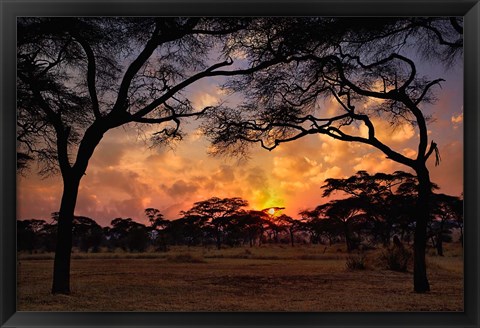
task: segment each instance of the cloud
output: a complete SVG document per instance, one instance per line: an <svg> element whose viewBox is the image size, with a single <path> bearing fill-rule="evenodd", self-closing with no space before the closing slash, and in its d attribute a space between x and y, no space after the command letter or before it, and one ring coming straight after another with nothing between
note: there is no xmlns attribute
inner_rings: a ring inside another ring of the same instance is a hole
<svg viewBox="0 0 480 328"><path fill-rule="evenodd" d="M451 118L451 122L455 124L461 123L463 120L463 113L461 113L457 115L453 115Z"/></svg>
<svg viewBox="0 0 480 328"><path fill-rule="evenodd" d="M386 144L396 144L403 143L411 139L415 136L416 132L413 126L409 123L405 122L397 124L391 125L388 120L377 118L371 120L375 127L375 134L377 138ZM363 126L365 130L367 128Z"/></svg>
<svg viewBox="0 0 480 328"><path fill-rule="evenodd" d="M407 167L392 160L387 158L384 154L378 151L374 151L363 156L356 158L357 164L353 167L355 171L364 170L370 173L376 173L380 172L387 173L391 173L397 170L407 170Z"/></svg>
<svg viewBox="0 0 480 328"><path fill-rule="evenodd" d="M241 197L249 201L251 208L260 209L272 206L285 206L287 215L297 216L299 210L313 207L328 200L321 198L322 192L320 188L326 178L342 178L350 176L359 170L366 170L372 173L407 169L406 167L386 158L385 154L368 145L339 141L324 135L312 135L293 142L283 144L270 152L255 146L251 153L252 160L241 165L206 155L207 143L198 130L198 125L195 121L184 128L190 134L173 150L166 148L149 149L144 141L156 127L145 125L140 131L134 125L109 131L99 145L89 164L87 174L82 180L75 214L90 216L106 226L114 217L131 217L137 220L144 220L143 210L147 207L157 207L168 219L178 218L179 211L189 209L194 202L213 197ZM443 193L459 194L463 186L463 144L461 127L463 122L463 113L452 112L451 108L461 108L461 99L455 102L442 93L438 105L426 108L427 114L436 111L435 121L428 123L429 135L439 146L442 159L441 165L435 168L433 159L428 162L432 180L439 184ZM49 218L51 212L58 210L61 196L62 186L60 177L44 180L35 176L18 180L18 218ZM407 124L394 127L384 120L373 118L378 138L395 150L410 158L415 158L418 145L415 128ZM232 99L216 87L216 79L203 80L190 90L195 108L213 105L219 101ZM337 114L341 111L337 102L327 98L316 114L320 117ZM348 132L366 136L366 126L360 125L346 127Z"/></svg>
<svg viewBox="0 0 480 328"><path fill-rule="evenodd" d="M106 166L115 166L119 164L126 153L128 153L128 149L125 147L125 143L118 141L112 141L108 140L100 144L97 148L90 162L90 165Z"/></svg>
<svg viewBox="0 0 480 328"><path fill-rule="evenodd" d="M215 171L214 176L214 180L218 181L229 182L233 181L235 179L235 175L234 170L231 166L225 165L221 165L218 170Z"/></svg>
<svg viewBox="0 0 480 328"><path fill-rule="evenodd" d="M169 187L163 185L170 196L170 197L175 198L184 197L192 194L196 192L199 188L198 184L194 183L188 183L183 180L177 180Z"/></svg>
<svg viewBox="0 0 480 328"><path fill-rule="evenodd" d="M203 93L198 95L194 96L192 101L193 103L193 107L197 110L201 110L206 107L211 106L217 105L219 101L219 97L217 95L213 95L209 93Z"/></svg>
<svg viewBox="0 0 480 328"><path fill-rule="evenodd" d="M27 219L34 218L45 219L48 223L51 216L50 214L59 210L60 206L59 200L62 194L62 183L58 176L52 177L44 180L36 176L33 175L28 177L19 177L17 180L17 219Z"/></svg>
<svg viewBox="0 0 480 328"><path fill-rule="evenodd" d="M254 188L261 188L268 184L268 179L265 171L261 168L257 166L256 166L248 170L248 171L245 178L245 182L247 182L249 186L253 187Z"/></svg>

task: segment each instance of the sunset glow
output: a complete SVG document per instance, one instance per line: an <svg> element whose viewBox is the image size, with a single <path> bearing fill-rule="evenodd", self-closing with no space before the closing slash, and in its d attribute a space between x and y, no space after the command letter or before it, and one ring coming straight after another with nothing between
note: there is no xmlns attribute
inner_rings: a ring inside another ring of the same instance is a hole
<svg viewBox="0 0 480 328"><path fill-rule="evenodd" d="M270 152L255 146L248 161L207 156L208 142L198 133L196 120L187 125L190 134L173 149L168 148L150 148L138 135L135 129L119 128L107 133L95 152L80 186L76 214L94 218L102 225L108 225L115 217L131 217L141 222L147 221L143 214L145 208L150 207L158 208L168 219L178 219L180 211L189 209L193 203L215 196L222 197L241 197L249 201L250 208L257 210L281 205L286 207L284 214L298 218L298 212L325 202L321 195L320 187L325 179L347 177L360 170L371 172L389 172L406 169L401 165L388 159L379 151L365 145L341 142L322 135L316 135L283 145ZM432 180L440 186L442 192L459 196L463 188L463 145L462 84L457 69L447 81L448 85L434 108L437 120L429 125L430 137L438 143L442 159L441 165L437 167L430 163ZM49 218L51 213L58 210L62 188L61 177L55 176L44 179L34 174L18 177L18 218ZM386 126L380 137L389 142L407 156L414 156L417 145L416 131ZM193 92L194 104L201 107L208 98L222 99L214 85L203 83Z"/></svg>
<svg viewBox="0 0 480 328"><path fill-rule="evenodd" d="M360 170L371 172L393 172L407 168L387 158L383 153L366 145L338 141L323 135L313 135L281 145L270 152L255 145L248 160L214 157L207 154L210 145L199 129L200 121L187 119L183 129L189 134L172 148L151 148L146 140L153 128L146 126L139 133L134 126L128 126L107 132L90 161L86 174L81 181L75 214L94 218L102 225L108 225L115 217L129 217L146 224L144 209L148 207L158 208L168 219L178 219L180 211L189 209L193 203L213 197L240 197L249 201L249 208L258 210L279 206L285 206L284 213L295 218L299 217L298 212L328 201L322 198L320 187L326 178L345 178ZM440 192L459 196L463 190L463 101L462 67L460 63L446 72L426 71L433 77L440 76L446 80L435 104L426 107L426 114L435 118L428 125L430 139L438 143L442 161L439 166L434 166L434 161L428 161L431 179L441 187ZM17 193L17 214L19 219L36 218L49 219L52 212L58 211L62 189L61 177L57 175L44 179L35 174L35 164L27 176L18 176ZM378 130L378 137L406 156L415 157L418 145L418 131L410 126L391 126L386 122L374 122L383 128ZM195 109L222 102L229 104L239 101L233 96L225 95L215 79L203 79L188 90ZM326 101L323 110L334 111L339 106L332 101ZM362 135L364 126L353 127Z"/></svg>

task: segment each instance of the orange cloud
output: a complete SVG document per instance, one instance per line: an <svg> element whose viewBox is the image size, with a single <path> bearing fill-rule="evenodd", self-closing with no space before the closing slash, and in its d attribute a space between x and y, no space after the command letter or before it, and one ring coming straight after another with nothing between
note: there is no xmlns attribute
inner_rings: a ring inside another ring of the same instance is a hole
<svg viewBox="0 0 480 328"><path fill-rule="evenodd" d="M463 120L463 113L461 113L457 115L453 115L451 118L451 122L455 124L461 123Z"/></svg>
<svg viewBox="0 0 480 328"><path fill-rule="evenodd" d="M387 159L385 155L371 146L355 143L342 142L323 135L313 135L294 142L283 144L271 152L254 147L249 162L230 161L205 155L209 144L198 130L198 121L192 121L184 127L190 134L173 149L165 148L150 149L145 141L158 127L145 125L140 131L134 126L116 129L107 133L90 161L86 176L83 176L75 214L89 216L107 226L114 217L131 217L137 220L145 220L143 210L147 207L157 207L168 219L178 218L180 211L189 209L193 203L211 197L241 197L249 201L251 208L260 209L272 206L286 206L284 213L296 217L300 210L313 207L328 200L321 198L322 191L320 187L326 179L347 177L359 170L366 170L371 173L406 170L406 167ZM442 158L440 166L435 167L433 159L428 162L432 180L439 184L442 192L458 195L463 188L463 134L461 128L463 121L463 113L452 112L451 108L461 108L461 99L455 93L441 93L438 104L426 108L425 112L433 115L436 121L428 123L429 135L438 144ZM18 179L17 194L17 217L22 218L47 218L59 208L62 186L60 176L43 180L32 174L27 177ZM418 145L416 130L408 124L393 127L378 118L374 118L378 138L399 152L411 158L415 158ZM195 109L215 104L226 96L209 80L199 84L196 89L190 90ZM338 114L340 110L338 103L327 98L317 115ZM366 136L366 126L347 126L349 132Z"/></svg>

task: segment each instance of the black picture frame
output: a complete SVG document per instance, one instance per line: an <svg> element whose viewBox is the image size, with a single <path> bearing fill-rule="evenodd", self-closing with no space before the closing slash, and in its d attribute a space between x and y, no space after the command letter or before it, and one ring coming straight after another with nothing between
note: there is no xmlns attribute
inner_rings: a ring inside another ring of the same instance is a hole
<svg viewBox="0 0 480 328"><path fill-rule="evenodd" d="M480 3L476 0L420 0L416 1L350 0L329 1L315 0L261 0L257 1L223 0L182 0L148 1L120 0L112 1L46 0L28 1L0 0L1 43L0 132L1 153L0 168L0 207L1 211L0 228L0 327L210 327L259 327L263 326L292 327L316 326L321 327L480 327L479 298L480 294L478 266L480 262L479 195L480 124L479 79ZM15 96L16 16L123 16L353 16L463 16L465 34L464 69L464 135L465 267L465 303L464 312L412 313L185 313L143 313L111 312L93 313L45 312L16 312L16 152L15 133L16 123Z"/></svg>

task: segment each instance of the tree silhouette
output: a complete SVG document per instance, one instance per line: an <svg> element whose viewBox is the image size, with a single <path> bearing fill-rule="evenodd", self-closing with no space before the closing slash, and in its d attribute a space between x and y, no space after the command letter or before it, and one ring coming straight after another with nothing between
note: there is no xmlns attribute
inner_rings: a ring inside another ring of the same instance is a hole
<svg viewBox="0 0 480 328"><path fill-rule="evenodd" d="M165 229L170 225L170 221L164 219L163 213L162 215L159 210L155 208L145 208L145 214L149 220L151 232L152 232L152 238L154 241L157 250L167 251L167 244L166 240Z"/></svg>
<svg viewBox="0 0 480 328"><path fill-rule="evenodd" d="M103 230L101 226L97 224L95 220L87 217L75 216L73 222L73 245L77 245L82 251L87 252L91 248L93 252L98 252L101 244L103 240Z"/></svg>
<svg viewBox="0 0 480 328"><path fill-rule="evenodd" d="M427 131L428 118L423 111L423 105L435 101L432 89L443 81L439 78L431 80L418 74L416 63L402 50L409 48L425 50L421 40L430 40L428 49L439 49L443 51L429 52L429 59L438 58L437 54L457 52L463 44L460 39L463 32L459 20L442 18L430 21L426 18L412 21L398 19L368 23L372 19L354 20L356 25L350 26L347 19L314 18L276 19L267 20L259 26L251 42L239 41L238 46L250 61L255 63L278 58L282 63L263 71L231 81L226 86L234 91L243 92L247 100L235 110L226 109L209 113L211 120L204 127L204 131L212 139L214 153L244 156L253 143L258 143L267 150L272 150L283 143L290 142L312 134L322 134L337 140L364 144L375 148L384 153L388 158L413 170L418 178L414 242L414 291L422 293L430 290L426 272L425 253L427 238L427 224L430 212L429 201L432 190L427 162L434 153L437 166L440 160L437 144L429 139ZM417 154L409 158L378 137L379 121L389 123L394 126L409 125L417 130L418 144ZM339 108L333 112L319 108L327 98L336 102ZM356 31L359 22L364 22L365 28ZM456 41L446 42L451 36ZM337 29L343 24L349 27Z"/></svg>
<svg viewBox="0 0 480 328"><path fill-rule="evenodd" d="M320 212L324 212L326 217L330 218L333 222L337 222L338 226L340 226L347 248L348 253L358 248L360 240L357 234L359 226L365 222L365 218L362 203L359 199L351 197L346 199L334 200L322 205L317 206L316 211Z"/></svg>
<svg viewBox="0 0 480 328"><path fill-rule="evenodd" d="M301 230L302 226L301 221L295 219L285 214L280 215L274 219L278 226L282 227L283 230L288 232L290 240L290 243L293 248L294 244L294 236L295 232Z"/></svg>
<svg viewBox="0 0 480 328"><path fill-rule="evenodd" d="M17 248L20 252L24 250L32 253L35 249L39 249L44 243L42 239L42 233L47 223L43 220L33 219L28 220L17 220Z"/></svg>
<svg viewBox="0 0 480 328"><path fill-rule="evenodd" d="M330 246L333 245L335 239L341 232L341 228L338 223L339 222L329 218L324 215L325 213L320 211L312 210L304 210L299 213L302 218L302 228L310 234L310 243L315 244L322 243L322 239L325 238L327 239Z"/></svg>
<svg viewBox="0 0 480 328"><path fill-rule="evenodd" d="M239 224L241 225L244 235L250 246L253 247L256 240L259 246L260 246L262 242L262 238L264 234L265 230L265 226L269 219L269 215L263 211L253 210L248 210L245 214L241 215L241 219L239 220Z"/></svg>
<svg viewBox="0 0 480 328"><path fill-rule="evenodd" d="M235 216L242 214L241 208L249 205L247 201L237 197L231 198L223 198L213 197L204 201L196 202L192 208L181 213L186 218L196 217L205 222L206 226L210 227L215 237L217 248L220 249L222 242L222 236L231 219Z"/></svg>
<svg viewBox="0 0 480 328"><path fill-rule="evenodd" d="M145 214L149 220L150 225L155 228L158 227L162 226L164 220L163 216L158 209L154 208L149 208L145 209Z"/></svg>
<svg viewBox="0 0 480 328"><path fill-rule="evenodd" d="M408 200L406 196L406 192L416 193L417 187L417 180L415 176L409 173L398 171L391 174L382 173L378 173L371 175L364 171L358 171L355 175L345 179L336 179L332 178L326 179L322 189L324 189L323 196L327 197L331 195L335 192L340 191L349 196L357 198L361 207L372 222L374 227L373 232L379 235L384 246L389 246L393 231L394 225L399 223L405 214L405 205ZM415 203L409 202L410 207ZM438 188L435 184L433 187Z"/></svg>
<svg viewBox="0 0 480 328"><path fill-rule="evenodd" d="M188 214L184 213L183 217L177 220L173 221L169 229L170 233L173 233L181 238L183 243L189 246L200 244L204 244L209 237L214 234L212 227L207 224L208 218L200 215L192 214Z"/></svg>
<svg viewBox="0 0 480 328"><path fill-rule="evenodd" d="M446 235L451 233L451 228L455 227L460 219L463 215L463 201L458 197L442 194L432 194L432 221L430 227L431 233L434 240L434 245L439 256L443 256L443 242L446 237Z"/></svg>
<svg viewBox="0 0 480 328"><path fill-rule="evenodd" d="M89 161L106 132L121 126L152 125L159 126L152 136L152 142L156 145L182 138L180 126L183 119L201 115L205 110L195 111L190 101L181 93L184 89L202 78L214 76L229 76L237 74L247 74L272 64L266 61L256 66L245 66L241 69L221 70L233 64L233 60L227 55L212 64L208 57L211 49L226 42L231 34L246 28L249 19L207 18L194 17L188 18L58 18L18 18L17 26L17 99L20 152L43 164L41 174L62 173L63 191L59 209L57 247L55 253L52 292L68 294L70 290L70 258L72 243L72 223L81 179L86 173Z"/></svg>
<svg viewBox="0 0 480 328"><path fill-rule="evenodd" d="M130 218L122 219L124 218L117 218L111 221L111 227L109 233L115 246L124 249L122 250L136 251L140 252L145 251L147 247L150 240L147 227L140 223L134 221Z"/></svg>

